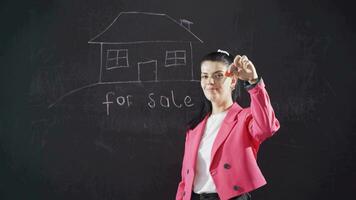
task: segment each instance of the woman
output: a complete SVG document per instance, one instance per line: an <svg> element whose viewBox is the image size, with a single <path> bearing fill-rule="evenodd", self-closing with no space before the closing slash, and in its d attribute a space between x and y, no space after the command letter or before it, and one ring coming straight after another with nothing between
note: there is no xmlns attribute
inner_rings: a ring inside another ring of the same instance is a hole
<svg viewBox="0 0 356 200"><path fill-rule="evenodd" d="M265 180L256 162L259 145L267 138L273 135L280 127L273 110L263 80L258 75L253 63L245 56L238 55L234 58L226 51L219 50L204 56L201 62L201 87L208 102L198 118L192 121L186 133L185 148L181 173L181 177L176 196L176 200L196 200L200 199L213 200L240 200L251 199L250 191L254 190L266 184ZM250 107L242 108L238 103L233 101L233 92L239 79L244 81L244 87L249 93L251 100Z"/></svg>

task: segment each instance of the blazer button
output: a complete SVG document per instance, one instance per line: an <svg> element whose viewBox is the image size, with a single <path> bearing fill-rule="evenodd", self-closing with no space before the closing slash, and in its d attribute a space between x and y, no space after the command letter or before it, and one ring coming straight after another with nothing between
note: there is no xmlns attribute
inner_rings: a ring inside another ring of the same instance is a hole
<svg viewBox="0 0 356 200"><path fill-rule="evenodd" d="M231 165L227 163L225 163L224 166L225 169L230 169L231 167Z"/></svg>
<svg viewBox="0 0 356 200"><path fill-rule="evenodd" d="M187 174L189 174L189 169L187 169Z"/></svg>
<svg viewBox="0 0 356 200"><path fill-rule="evenodd" d="M236 185L235 186L234 184L233 189L236 191L240 190L240 187Z"/></svg>

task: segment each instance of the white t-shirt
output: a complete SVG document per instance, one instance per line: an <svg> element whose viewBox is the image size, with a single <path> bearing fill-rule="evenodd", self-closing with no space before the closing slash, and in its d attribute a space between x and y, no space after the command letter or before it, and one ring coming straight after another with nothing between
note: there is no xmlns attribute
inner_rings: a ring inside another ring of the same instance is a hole
<svg viewBox="0 0 356 200"><path fill-rule="evenodd" d="M228 109L226 111L210 115L207 121L204 133L201 140L198 152L196 164L196 173L194 181L193 191L198 194L203 193L216 193L216 188L212 178L209 171L209 167L211 162L211 153L213 144L217 135L222 122L226 116Z"/></svg>

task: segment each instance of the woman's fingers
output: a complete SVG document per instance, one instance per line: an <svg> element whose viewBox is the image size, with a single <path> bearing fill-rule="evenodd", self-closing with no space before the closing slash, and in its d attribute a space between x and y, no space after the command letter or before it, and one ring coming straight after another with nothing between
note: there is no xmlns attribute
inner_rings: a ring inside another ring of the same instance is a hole
<svg viewBox="0 0 356 200"><path fill-rule="evenodd" d="M241 61L241 56L239 55L238 54L235 58L233 63L235 63L235 65L239 65L240 59Z"/></svg>
<svg viewBox="0 0 356 200"><path fill-rule="evenodd" d="M248 56L243 55L241 59L241 64L242 68L246 69L248 64L250 63L250 62L247 57Z"/></svg>
<svg viewBox="0 0 356 200"><path fill-rule="evenodd" d="M242 80L248 80L252 79L249 77L253 76L253 77L257 76L256 71L254 67L254 64L250 61L246 55L241 55L243 56L238 55L236 57L235 55L234 61L230 66L229 64L228 69L225 74L225 75L231 77L231 76L235 76L238 78Z"/></svg>
<svg viewBox="0 0 356 200"><path fill-rule="evenodd" d="M249 63L251 61L249 61L247 56L245 55L242 56L238 55L237 55L234 60L235 65L239 68L241 69L245 69Z"/></svg>
<svg viewBox="0 0 356 200"><path fill-rule="evenodd" d="M234 75L239 76L239 75L241 71L248 72L249 70L249 65L252 65L252 63L248 58L246 55L241 55L243 56L238 55L234 58L234 62L229 66L227 71L225 75L228 76L232 76Z"/></svg>
<svg viewBox="0 0 356 200"><path fill-rule="evenodd" d="M237 69L236 68L237 72L241 71L242 67L242 62L241 64L242 57L239 55L237 55L234 60L234 63Z"/></svg>

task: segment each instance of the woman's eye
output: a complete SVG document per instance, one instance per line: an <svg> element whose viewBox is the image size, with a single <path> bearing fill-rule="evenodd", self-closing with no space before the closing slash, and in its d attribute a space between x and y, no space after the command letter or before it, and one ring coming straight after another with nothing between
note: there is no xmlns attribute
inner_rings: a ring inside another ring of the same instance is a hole
<svg viewBox="0 0 356 200"><path fill-rule="evenodd" d="M207 79L208 76L204 75L203 76L202 74L201 79Z"/></svg>
<svg viewBox="0 0 356 200"><path fill-rule="evenodd" d="M216 74L215 77L219 79L221 79L223 76L223 74Z"/></svg>

